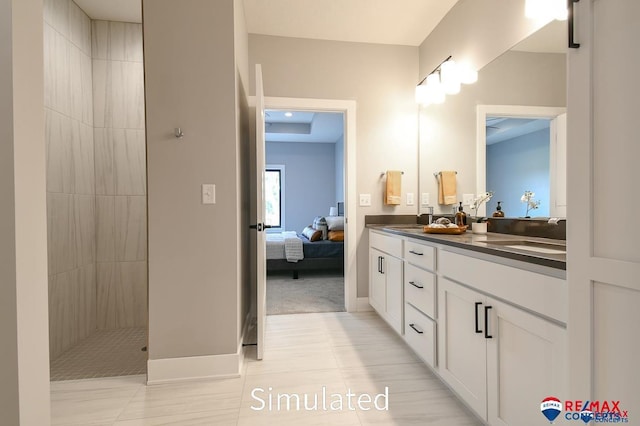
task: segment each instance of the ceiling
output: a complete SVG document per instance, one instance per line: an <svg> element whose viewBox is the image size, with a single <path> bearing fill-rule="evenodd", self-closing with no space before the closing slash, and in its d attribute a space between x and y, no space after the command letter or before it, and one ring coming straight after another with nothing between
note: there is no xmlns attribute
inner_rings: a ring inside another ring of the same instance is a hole
<svg viewBox="0 0 640 426"><path fill-rule="evenodd" d="M487 117L486 124L486 145L490 145L508 140L531 133L544 129L550 128L550 119L544 119L517 118L499 117Z"/></svg>
<svg viewBox="0 0 640 426"><path fill-rule="evenodd" d="M97 20L142 23L141 0L74 0L77 5L92 19Z"/></svg>
<svg viewBox="0 0 640 426"><path fill-rule="evenodd" d="M265 140L268 142L301 142L334 143L343 135L344 129L343 113L338 113L267 110L265 113ZM291 117L284 116L287 112L292 113Z"/></svg>
<svg viewBox="0 0 640 426"><path fill-rule="evenodd" d="M254 34L342 41L419 46L422 42L458 0L262 0L243 0L248 32ZM141 22L141 0L74 0L92 19L131 22Z"/></svg>

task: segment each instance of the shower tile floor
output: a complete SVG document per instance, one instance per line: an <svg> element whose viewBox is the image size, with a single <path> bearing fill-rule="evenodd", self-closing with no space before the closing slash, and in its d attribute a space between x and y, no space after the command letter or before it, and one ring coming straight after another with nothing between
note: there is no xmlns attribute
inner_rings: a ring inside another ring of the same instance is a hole
<svg viewBox="0 0 640 426"><path fill-rule="evenodd" d="M50 367L50 376L52 381L83 379L146 374L147 352L141 349L147 345L147 328L127 328L112 330L99 330L70 349L51 362Z"/></svg>

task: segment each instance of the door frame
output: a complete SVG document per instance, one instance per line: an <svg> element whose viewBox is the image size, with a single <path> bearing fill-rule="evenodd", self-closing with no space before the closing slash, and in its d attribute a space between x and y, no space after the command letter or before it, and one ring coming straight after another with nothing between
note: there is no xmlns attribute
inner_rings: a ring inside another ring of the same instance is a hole
<svg viewBox="0 0 640 426"><path fill-rule="evenodd" d="M476 144L476 193L481 194L487 192L486 185L486 117L494 115L516 118L527 118L554 119L561 115L566 113L566 107L523 106L519 105L477 105ZM479 215L486 216L486 204L483 204L478 211ZM552 139L549 143L553 143Z"/></svg>
<svg viewBox="0 0 640 426"><path fill-rule="evenodd" d="M340 112L344 114L344 167L345 191L344 195L345 211L345 240L344 273L345 308L347 312L357 312L357 269L356 265L357 253L357 234L356 177L356 100L342 100L303 98L269 97L265 96L264 109L312 111L321 112Z"/></svg>

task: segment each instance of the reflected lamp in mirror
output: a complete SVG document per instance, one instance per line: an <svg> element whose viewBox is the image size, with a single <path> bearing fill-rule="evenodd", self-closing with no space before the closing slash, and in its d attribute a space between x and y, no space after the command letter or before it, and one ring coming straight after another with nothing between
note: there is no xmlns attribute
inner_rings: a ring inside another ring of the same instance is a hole
<svg viewBox="0 0 640 426"><path fill-rule="evenodd" d="M443 103L447 94L451 95L459 93L461 89L461 84L472 84L476 82L478 77L478 72L468 64L464 63L457 63L449 56L432 71L429 75L419 82L416 88L415 97L417 103L426 106L432 104L439 104Z"/></svg>

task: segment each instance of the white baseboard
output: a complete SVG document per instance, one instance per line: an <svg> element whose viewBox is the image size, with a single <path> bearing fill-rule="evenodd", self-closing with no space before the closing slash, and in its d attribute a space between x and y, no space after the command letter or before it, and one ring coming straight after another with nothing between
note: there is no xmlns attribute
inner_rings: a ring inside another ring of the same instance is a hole
<svg viewBox="0 0 640 426"><path fill-rule="evenodd" d="M238 353L217 355L186 357L151 360L147 360L147 384L150 385L172 382L196 380L231 378L240 376L241 357L241 349Z"/></svg>
<svg viewBox="0 0 640 426"><path fill-rule="evenodd" d="M357 312L362 312L373 311L373 309L369 303L368 298L369 297L358 297L357 300Z"/></svg>

